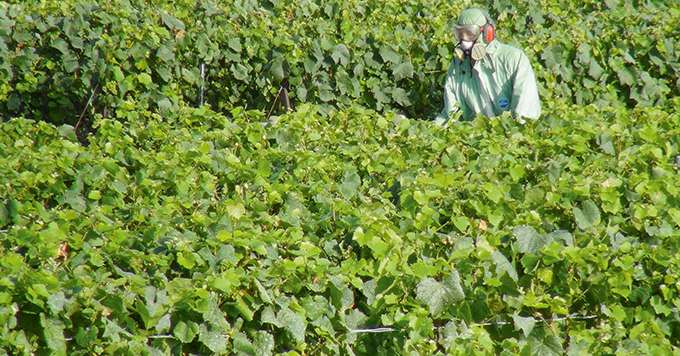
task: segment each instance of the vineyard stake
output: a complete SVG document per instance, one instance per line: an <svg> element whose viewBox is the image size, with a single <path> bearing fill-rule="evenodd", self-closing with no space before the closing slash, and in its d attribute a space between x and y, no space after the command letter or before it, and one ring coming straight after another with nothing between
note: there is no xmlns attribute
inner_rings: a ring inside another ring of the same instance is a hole
<svg viewBox="0 0 680 356"><path fill-rule="evenodd" d="M198 106L203 106L204 102L204 95L205 75L205 63L201 63L200 70L201 79L201 83L199 95L199 99L200 105Z"/></svg>
<svg viewBox="0 0 680 356"><path fill-rule="evenodd" d="M74 132L75 132L77 137L80 139L78 132L79 130L85 115L87 109L91 104L97 91L99 87L99 83L97 83L92 91L90 96L85 106L82 111L76 124L74 128Z"/></svg>

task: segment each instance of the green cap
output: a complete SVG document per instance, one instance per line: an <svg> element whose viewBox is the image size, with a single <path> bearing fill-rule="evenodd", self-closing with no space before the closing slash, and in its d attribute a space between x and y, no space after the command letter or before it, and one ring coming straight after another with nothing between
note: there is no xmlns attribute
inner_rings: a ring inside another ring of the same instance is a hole
<svg viewBox="0 0 680 356"><path fill-rule="evenodd" d="M471 8L463 11L460 15L458 19L457 25L463 26L466 25L472 25L481 26L485 25L487 21L484 11L480 9L476 8Z"/></svg>

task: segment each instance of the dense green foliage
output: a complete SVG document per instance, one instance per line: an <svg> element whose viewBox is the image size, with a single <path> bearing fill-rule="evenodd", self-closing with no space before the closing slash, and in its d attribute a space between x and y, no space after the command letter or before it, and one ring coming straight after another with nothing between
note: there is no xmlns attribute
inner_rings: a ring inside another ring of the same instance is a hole
<svg viewBox="0 0 680 356"><path fill-rule="evenodd" d="M378 110L395 109L406 112L409 117L431 117L441 107L441 85L452 54L451 27L457 13L466 4L443 1L236 1L221 6L214 2L118 0L114 1L19 1L0 5L0 116L18 115L58 123L74 123L84 108L106 115L129 96L153 109L172 110L182 103L198 104L201 86L205 87L205 101L218 111L238 106L261 109L269 105L283 77L290 79L293 99L331 105L358 104ZM523 47L535 65L544 98L559 98L576 103L609 103L620 100L630 106L660 104L670 96L680 94L680 26L680 8L662 2L637 4L631 1L526 2L496 0L490 7L490 14L497 19L500 39ZM94 91L94 105L87 107L87 101ZM204 79L199 68L205 64Z"/></svg>
<svg viewBox="0 0 680 356"><path fill-rule="evenodd" d="M10 354L40 346L69 353L167 351L264 353L298 349L312 354L352 349L360 353L378 350L519 352L528 348L533 354L559 353L565 350L589 353L638 353L675 351L680 330L677 308L680 304L679 253L680 199L678 163L673 160L680 152L678 116L655 110L596 109L592 107L554 107L541 121L522 126L507 116L495 121L477 121L441 129L428 122L406 120L355 109L321 117L309 106L264 126L261 113L236 110L228 118L202 109L184 109L172 119L130 106L115 113L121 121L101 120L89 148L74 142L72 130L18 119L2 126L0 177L8 197L2 209L0 340ZM398 331L380 334L352 334L350 330L378 325L393 327ZM543 323L540 319L571 315L592 316L596 319ZM481 327L477 323L509 320L510 325ZM65 257L59 246L65 243L72 249Z"/></svg>
<svg viewBox="0 0 680 356"><path fill-rule="evenodd" d="M501 39L526 49L538 76L545 115L522 126L509 116L453 124L443 129L426 120L441 107L441 82L452 52L450 24L464 4L435 1L232 1L228 3L154 0L76 1L31 0L0 2L0 260L0 354L400 354L679 354L680 344L680 163L679 34L680 10L677 6L638 1L494 1L489 9L498 22ZM289 79L297 111L267 119L267 111L282 79ZM82 116L94 126L84 146L73 125ZM202 86L206 105L198 106Z"/></svg>

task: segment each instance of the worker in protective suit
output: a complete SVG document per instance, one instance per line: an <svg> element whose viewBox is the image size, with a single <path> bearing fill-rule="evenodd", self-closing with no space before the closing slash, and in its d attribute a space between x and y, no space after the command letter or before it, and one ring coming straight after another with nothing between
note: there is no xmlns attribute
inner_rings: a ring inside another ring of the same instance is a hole
<svg viewBox="0 0 680 356"><path fill-rule="evenodd" d="M440 124L447 123L450 118L460 115L463 120L470 120L479 114L489 117L497 116L507 111L523 123L525 118L537 119L541 111L535 76L527 56L520 49L501 43L495 37L495 26L487 14L480 9L472 8L461 12L454 30L457 41L454 58L449 68L444 89L444 104L442 110L434 121Z"/></svg>

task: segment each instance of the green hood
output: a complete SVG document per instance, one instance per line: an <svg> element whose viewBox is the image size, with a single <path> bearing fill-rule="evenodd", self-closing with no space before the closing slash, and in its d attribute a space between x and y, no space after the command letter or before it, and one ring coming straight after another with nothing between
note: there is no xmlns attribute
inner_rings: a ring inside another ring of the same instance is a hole
<svg viewBox="0 0 680 356"><path fill-rule="evenodd" d="M473 25L482 26L487 23L484 11L480 9L476 8L471 8L463 11L458 18L457 25Z"/></svg>

